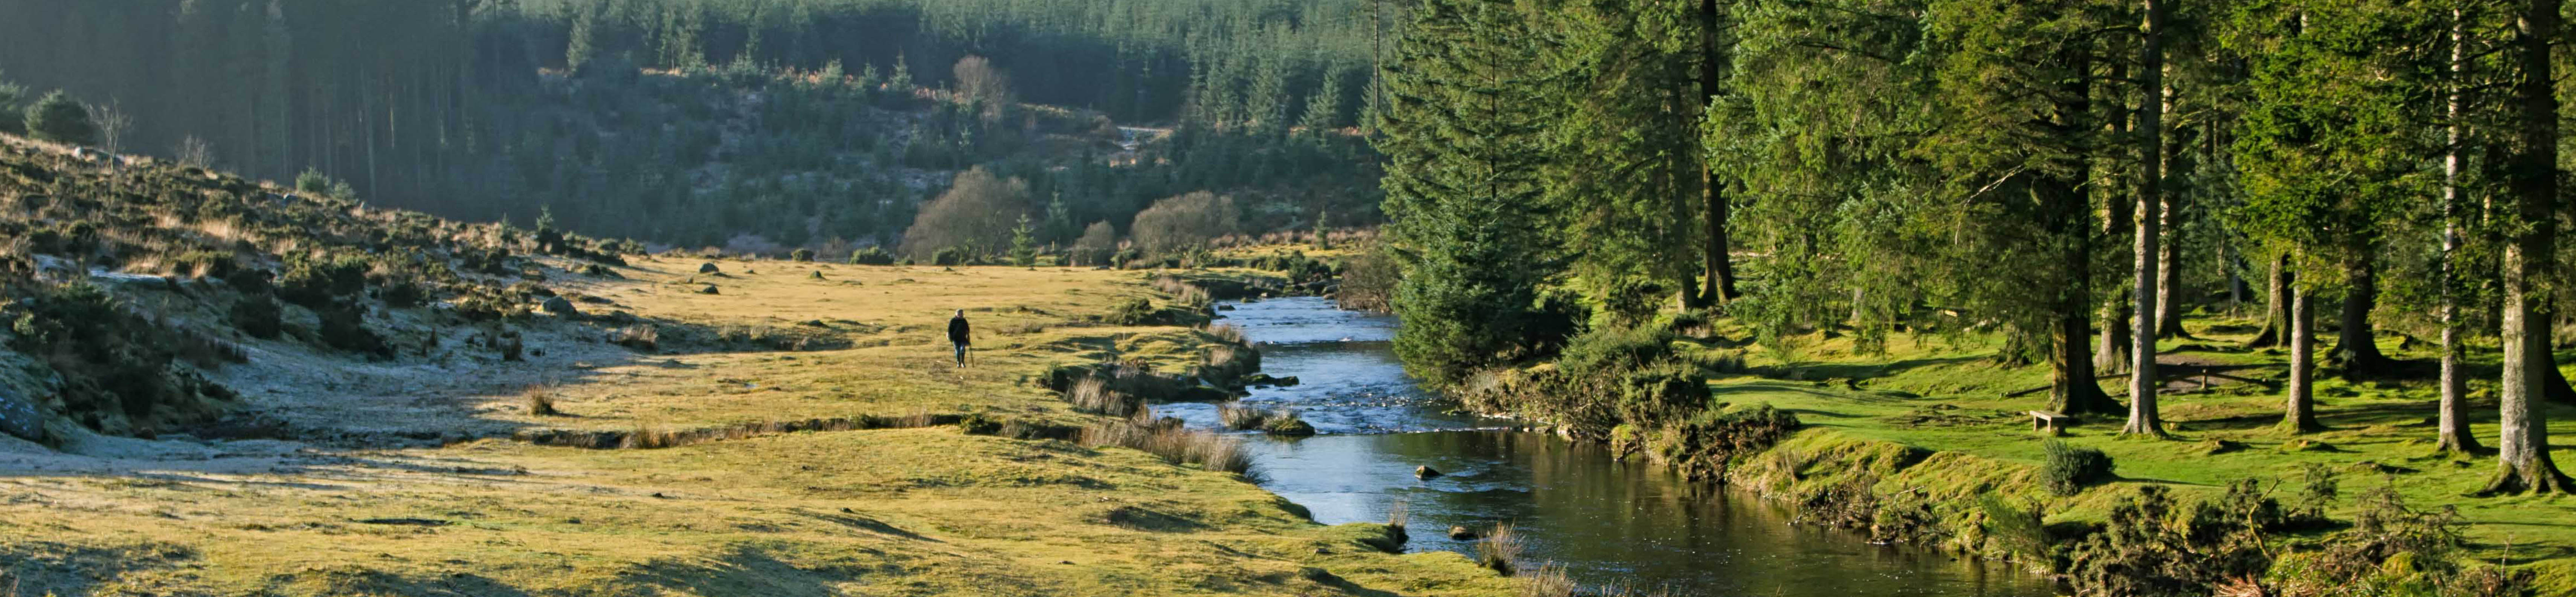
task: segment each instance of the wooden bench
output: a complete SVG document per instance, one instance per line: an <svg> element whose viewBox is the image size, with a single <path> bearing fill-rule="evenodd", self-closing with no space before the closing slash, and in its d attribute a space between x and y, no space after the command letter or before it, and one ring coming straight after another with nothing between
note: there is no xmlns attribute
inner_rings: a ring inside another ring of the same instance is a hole
<svg viewBox="0 0 2576 597"><path fill-rule="evenodd" d="M2078 424L2075 418L2059 413L2040 410L2031 410L2026 413L2033 417L2034 430L2048 431L2053 434L2063 431L2065 427Z"/></svg>

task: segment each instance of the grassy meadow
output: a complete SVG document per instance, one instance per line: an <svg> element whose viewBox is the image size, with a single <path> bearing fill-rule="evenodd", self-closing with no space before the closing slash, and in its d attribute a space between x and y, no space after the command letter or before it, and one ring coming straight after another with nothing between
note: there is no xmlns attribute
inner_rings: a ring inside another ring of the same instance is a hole
<svg viewBox="0 0 2576 597"><path fill-rule="evenodd" d="M658 449L596 449L539 445L497 436L405 449L324 448L262 439L208 442L97 440L127 448L102 457L61 454L23 443L0 449L0 568L21 595L491 595L1374 594L1485 595L1511 592L1510 582L1450 552L1390 555L1360 542L1383 533L1374 525L1318 526L1293 505L1230 474L1168 463L1138 450L964 433L949 426L748 435ZM1120 298L1157 296L1141 272L999 267L880 267L770 261L715 261L721 274L699 274L697 259L645 258L611 276L549 281L596 313L617 311L757 335L789 328L823 329L847 349L603 356L596 339L532 340L527 363L496 363L473 375L412 377L417 397L464 391L456 406L477 418L523 430L683 430L813 418L963 415L1075 425L1101 417L1076 413L1032 378L1051 365L1121 357L1175 370L1196 358L1208 332L1179 327L1117 327L1090 322ZM941 337L947 317L962 307L976 326L975 366L956 370ZM532 414L530 393L544 394L558 414ZM521 387L501 379L549 379Z"/></svg>

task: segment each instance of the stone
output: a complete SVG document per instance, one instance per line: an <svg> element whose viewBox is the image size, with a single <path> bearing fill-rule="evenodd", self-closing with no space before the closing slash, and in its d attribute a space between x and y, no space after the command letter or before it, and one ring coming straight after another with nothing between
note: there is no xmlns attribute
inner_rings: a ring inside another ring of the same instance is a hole
<svg viewBox="0 0 2576 597"><path fill-rule="evenodd" d="M42 416L32 396L27 395L7 386L0 386L0 432L32 441L43 442L46 438Z"/></svg>
<svg viewBox="0 0 2576 597"><path fill-rule="evenodd" d="M699 273L706 274L712 274L721 272L718 266L710 262L708 263L703 263L698 270Z"/></svg>
<svg viewBox="0 0 2576 597"><path fill-rule="evenodd" d="M543 302L542 307L546 312L561 316L577 316L579 313L573 302L560 296L549 298Z"/></svg>
<svg viewBox="0 0 2576 597"><path fill-rule="evenodd" d="M715 295L720 293L716 285L710 284L706 284L696 292L702 294Z"/></svg>
<svg viewBox="0 0 2576 597"><path fill-rule="evenodd" d="M1451 526L1448 532L1449 539L1458 540L1467 540L1476 539L1477 535L1474 531L1462 526Z"/></svg>
<svg viewBox="0 0 2576 597"><path fill-rule="evenodd" d="M1417 466L1414 472L1418 479L1422 479L1426 480L1443 475L1442 473L1427 466Z"/></svg>

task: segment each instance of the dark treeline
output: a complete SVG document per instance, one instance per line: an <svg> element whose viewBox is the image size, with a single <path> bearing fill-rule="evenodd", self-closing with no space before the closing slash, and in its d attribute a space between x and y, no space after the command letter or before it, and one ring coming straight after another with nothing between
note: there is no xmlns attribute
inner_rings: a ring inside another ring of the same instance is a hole
<svg viewBox="0 0 2576 597"><path fill-rule="evenodd" d="M2169 1L2165 0L1703 2L1426 0L1385 77L1391 99L1380 120L1390 226L1408 270L1394 302L1407 327L1396 348L1424 378L1456 384L1485 369L1557 355L1585 355L1663 308L1720 308L1777 347L1820 332L1852 335L1862 351L1882 351L1889 333L1995 335L2003 360L2050 370L2049 410L2127 419L2126 434L2166 436L2156 403L2155 340L2186 335L2181 313L2253 300L2256 279L2271 303L2260 344L2285 348L2291 360L2281 429L2292 435L2316 430L2311 383L2324 363L2353 378L2419 375L2379 352L2377 329L2442 339L2440 445L2463 454L2487 454L2463 422L2462 346L2485 337L2502 346L2500 450L2490 494L2576 490L2551 461L2535 401L2565 388L2550 351L2576 293L2559 281L2576 257L2554 239L2571 212L2560 198L2560 4L2548 0L2419 3L2364 0ZM2133 371L2126 405L2101 390L2101 375Z"/></svg>
<svg viewBox="0 0 2576 597"><path fill-rule="evenodd" d="M1375 195L1370 154L1349 135L1324 133L1358 124L1369 109L1373 52L1402 25L1368 0L1074 3L882 0L587 0L376 2L297 0L164 0L110 3L65 0L0 4L0 76L40 92L56 88L132 120L115 151L207 160L210 165L277 180L316 170L370 200L454 217L530 221L544 208L573 230L688 245L821 246L833 240L893 244L918 203L936 194L954 172L979 163L1032 181L1031 212L1060 198L1082 217L1118 224L1154 199L1199 190L1251 192L1269 200L1267 225L1292 226L1322 210L1361 224L1374 217ZM1113 120L1180 129L1144 167L1105 169L1120 137Z"/></svg>

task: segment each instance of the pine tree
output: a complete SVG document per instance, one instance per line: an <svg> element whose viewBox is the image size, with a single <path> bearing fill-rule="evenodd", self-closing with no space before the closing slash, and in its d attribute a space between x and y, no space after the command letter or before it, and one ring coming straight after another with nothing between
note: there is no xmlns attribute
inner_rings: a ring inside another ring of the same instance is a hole
<svg viewBox="0 0 2576 597"><path fill-rule="evenodd" d="M1034 267L1037 242L1033 234L1034 230L1031 220L1025 213L1018 217L1016 226L1012 229L1011 246L1011 254L1015 264L1021 267Z"/></svg>
<svg viewBox="0 0 2576 597"><path fill-rule="evenodd" d="M2554 370L2547 290L2554 281L2558 202L2559 102L2554 93L2552 50L2561 33L2560 0L2524 0L2514 3L2513 56L2516 71L2507 105L2515 118L2515 146L2504 169L2511 195L2510 217L2514 225L2503 254L2502 378L2499 398L2500 420L2499 467L2487 493L2561 493L2576 491L2576 482L2559 470L2550 457L2545 414L2532 403L2543 398L2545 382Z"/></svg>
<svg viewBox="0 0 2576 597"><path fill-rule="evenodd" d="M1604 1L1570 2L1553 13L1550 35L1564 42L1548 46L1552 103L1523 107L1549 118L1550 155L1543 165L1553 212L1563 217L1555 228L1582 249L1569 257L1592 302L1606 306L1615 321L1635 321L1647 314L1625 311L1657 307L1653 296L1623 296L1656 289L1697 297L1703 203L1698 128L1701 99L1695 84L1703 57L1697 33L1675 24L1694 23L1690 4Z"/></svg>
<svg viewBox="0 0 2576 597"><path fill-rule="evenodd" d="M1946 47L1935 72L1934 101L1946 118L1916 151L1938 165L1962 201L1953 256L1944 260L1945 274L1965 281L1961 299L2008 323L2025 340L2047 348L2053 410L2068 413L2119 413L2118 405L2099 389L2091 356L2096 213L2082 184L2093 176L2091 164L2106 149L2094 133L2100 128L2093 81L2114 21L2130 15L2082 0L1998 3L1985 0L1935 0L1927 9L1935 44Z"/></svg>
<svg viewBox="0 0 2576 597"><path fill-rule="evenodd" d="M90 145L97 141L98 131L90 118L89 111L62 91L54 90L24 109L24 129L37 139L74 145Z"/></svg>
<svg viewBox="0 0 2576 597"><path fill-rule="evenodd" d="M2297 433L2318 430L2310 408L2314 354L2313 303L2326 292L2371 293L2370 265L2383 251L2385 235L2427 191L2421 168L2438 149L2423 144L2433 105L2422 100L2442 83L2413 75L2438 71L2420 53L2406 48L2433 45L2444 32L2427 14L2377 2L2315 2L2239 12L2229 38L2234 52L2251 59L2250 100L2233 149L2247 201L2236 210L2239 226L2290 255L2299 274L2292 276L2289 327L2293 364L2283 428ZM2344 325L2367 315L2366 311L2347 315Z"/></svg>
<svg viewBox="0 0 2576 597"><path fill-rule="evenodd" d="M1409 370L1436 386L1455 383L1471 371L1544 346L1553 327L1536 308L1539 284L1552 266L1536 262L1548 255L1533 206L1541 205L1539 115L1525 109L1537 95L1535 41L1520 13L1505 0L1429 0L1416 10L1411 34L1400 45L1401 58L1384 74L1391 105L1380 114L1378 147L1387 157L1385 209L1396 241L1413 252L1393 303L1404 327L1394 346Z"/></svg>

